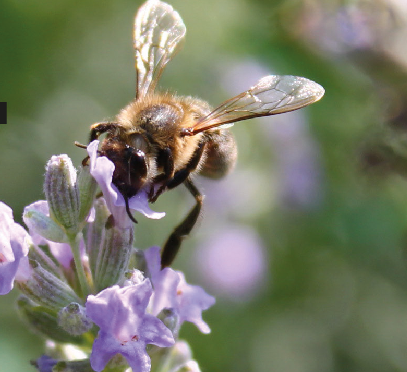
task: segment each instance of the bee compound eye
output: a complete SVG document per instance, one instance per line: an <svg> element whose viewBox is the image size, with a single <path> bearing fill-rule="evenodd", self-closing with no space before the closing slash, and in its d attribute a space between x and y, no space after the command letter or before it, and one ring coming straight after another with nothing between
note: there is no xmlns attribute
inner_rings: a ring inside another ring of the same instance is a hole
<svg viewBox="0 0 407 372"><path fill-rule="evenodd" d="M136 134L132 134L130 137L129 145L132 149L133 155L140 153L144 154L148 152L148 143L146 139L141 134L137 133Z"/></svg>

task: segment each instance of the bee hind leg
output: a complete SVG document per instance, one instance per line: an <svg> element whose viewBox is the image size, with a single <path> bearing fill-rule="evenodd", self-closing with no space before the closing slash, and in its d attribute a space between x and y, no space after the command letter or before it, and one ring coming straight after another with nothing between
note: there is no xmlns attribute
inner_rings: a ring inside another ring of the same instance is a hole
<svg viewBox="0 0 407 372"><path fill-rule="evenodd" d="M203 200L203 196L196 187L193 183L189 177L184 181L185 185L190 192L194 197L196 201L195 206L191 210L183 221L177 226L176 226L171 234L168 238L163 247L161 255L161 269L171 265L177 254L184 238L189 235L191 231L197 222L202 208Z"/></svg>

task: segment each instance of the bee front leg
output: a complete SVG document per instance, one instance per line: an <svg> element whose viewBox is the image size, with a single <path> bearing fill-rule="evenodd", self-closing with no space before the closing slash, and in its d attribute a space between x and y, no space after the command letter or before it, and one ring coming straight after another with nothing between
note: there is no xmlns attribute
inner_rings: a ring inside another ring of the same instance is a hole
<svg viewBox="0 0 407 372"><path fill-rule="evenodd" d="M149 202L154 203L158 198L165 190L167 186L168 181L174 177L174 162L172 153L169 148L164 148L159 154L157 163L163 168L163 172L154 178L154 181L151 187L149 195ZM159 184L162 183L162 184L155 193L154 184Z"/></svg>
<svg viewBox="0 0 407 372"><path fill-rule="evenodd" d="M202 206L203 200L203 196L196 187L193 183L189 177L183 182L187 188L195 198L196 202L195 206L191 210L183 221L176 227L168 238L163 247L161 255L161 269L171 265L177 254L184 238L189 235L192 229L195 225L199 217Z"/></svg>
<svg viewBox="0 0 407 372"><path fill-rule="evenodd" d="M91 127L89 143L99 138L100 135L107 132L112 130L113 129L118 127L118 123L108 122L100 122L102 123L97 123L92 125Z"/></svg>

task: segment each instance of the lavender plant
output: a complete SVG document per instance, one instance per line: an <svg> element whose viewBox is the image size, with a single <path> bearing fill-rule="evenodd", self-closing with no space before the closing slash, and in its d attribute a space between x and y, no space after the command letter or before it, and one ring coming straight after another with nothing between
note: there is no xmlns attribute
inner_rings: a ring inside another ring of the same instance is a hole
<svg viewBox="0 0 407 372"><path fill-rule="evenodd" d="M47 162L44 185L45 200L38 201L24 208L23 218L28 230L14 222L12 209L0 202L0 294L5 295L15 286L21 293L17 303L19 313L35 332L45 338L45 354L32 363L40 372L63 371L137 371L199 371L198 365L192 358L188 344L178 338L180 328L185 321L194 323L202 333L209 333L211 328L202 320L202 312L214 304L215 299L199 287L188 284L182 273L169 268L161 269L160 247L152 247L142 252L134 247L134 225L126 212L125 201L112 182L114 164L106 158L97 156L98 140L88 146L90 162L77 171L67 155L54 156ZM130 208L150 218L161 218L165 214L154 212L149 208L146 194L141 193L130 201ZM100 188L104 196L97 195Z"/></svg>

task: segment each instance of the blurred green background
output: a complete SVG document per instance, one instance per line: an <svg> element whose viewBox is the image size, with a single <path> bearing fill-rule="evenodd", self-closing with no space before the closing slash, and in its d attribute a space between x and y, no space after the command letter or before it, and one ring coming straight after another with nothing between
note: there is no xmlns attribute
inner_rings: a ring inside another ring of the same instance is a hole
<svg viewBox="0 0 407 372"><path fill-rule="evenodd" d="M407 5L400 1L248 0L171 1L188 26L185 46L166 69L160 85L163 89L202 98L214 105L252 86L262 74L287 74L307 77L323 85L327 92L321 102L298 112L239 123L233 128L239 148L239 161L233 173L220 183L196 178L207 197L203 219L185 244L174 266L186 272L188 282L200 285L217 297L217 304L203 315L213 332L202 336L193 325L184 326L180 336L188 340L203 371L365 372L407 371L407 266L405 261L407 210L407 133ZM77 165L85 155L73 142L86 142L90 124L112 118L135 94L135 75L131 36L133 17L141 1L2 0L0 16L0 101L8 101L8 124L0 126L0 199L12 207L18 223L24 206L42 198L42 178L46 161L54 154L67 153ZM17 292L0 298L0 359L9 372L34 370L27 362L42 354L42 340L29 332L16 316L14 304ZM137 243L140 248L161 244L194 202L183 186L162 196L153 208L168 213L164 220L154 221L138 218Z"/></svg>

